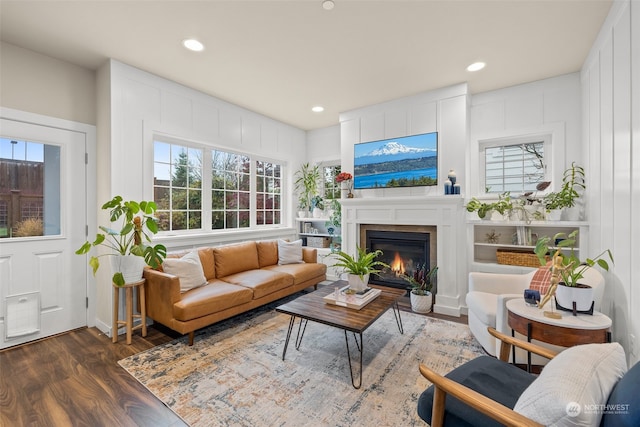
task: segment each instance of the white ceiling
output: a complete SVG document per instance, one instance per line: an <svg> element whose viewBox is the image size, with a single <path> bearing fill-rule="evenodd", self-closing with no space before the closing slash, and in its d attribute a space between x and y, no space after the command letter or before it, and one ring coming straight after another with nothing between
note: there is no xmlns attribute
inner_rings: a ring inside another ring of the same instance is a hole
<svg viewBox="0 0 640 427"><path fill-rule="evenodd" d="M335 0L335 8L328 12L321 7L321 0L272 1L216 0L184 1L62 1L0 0L0 36L3 41L95 70L108 58L115 59L305 130L336 125L341 112L467 81L472 94L579 71L611 6L611 0L441 0L385 1ZM180 43L187 37L196 37L206 45L205 51L200 53L187 52ZM466 72L466 66L475 61L485 61L488 67L476 73ZM325 113L310 112L313 105L324 105Z"/></svg>

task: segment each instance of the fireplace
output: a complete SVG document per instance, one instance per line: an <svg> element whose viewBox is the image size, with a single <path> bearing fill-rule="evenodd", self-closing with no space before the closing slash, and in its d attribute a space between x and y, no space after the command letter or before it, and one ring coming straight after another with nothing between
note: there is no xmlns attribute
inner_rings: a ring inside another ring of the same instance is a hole
<svg viewBox="0 0 640 427"><path fill-rule="evenodd" d="M405 289L410 286L402 277L403 275L412 276L418 273L424 274L430 270L430 232L376 230L365 230L366 242L366 247L371 251L381 250L384 254L377 258L392 267L377 275L371 275L369 282L371 283Z"/></svg>

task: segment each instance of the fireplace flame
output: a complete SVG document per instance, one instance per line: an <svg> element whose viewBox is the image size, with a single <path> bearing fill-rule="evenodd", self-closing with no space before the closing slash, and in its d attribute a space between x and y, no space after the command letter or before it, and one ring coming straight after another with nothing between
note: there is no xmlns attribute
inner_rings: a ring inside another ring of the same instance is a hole
<svg viewBox="0 0 640 427"><path fill-rule="evenodd" d="M397 276L405 274L405 264L403 260L398 252L395 252L395 256L393 261L390 265L392 270L396 275Z"/></svg>

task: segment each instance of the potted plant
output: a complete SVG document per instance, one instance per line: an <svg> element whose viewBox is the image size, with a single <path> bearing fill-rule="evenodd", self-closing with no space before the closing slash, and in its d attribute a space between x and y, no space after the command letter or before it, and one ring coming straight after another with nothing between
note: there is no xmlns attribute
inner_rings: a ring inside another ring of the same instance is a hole
<svg viewBox="0 0 640 427"><path fill-rule="evenodd" d="M330 214L329 219L325 222L325 226L337 228L341 227L341 205L337 199L331 199L330 204Z"/></svg>
<svg viewBox="0 0 640 427"><path fill-rule="evenodd" d="M333 255L338 261L331 267L341 267L348 276L349 288L355 291L362 291L366 289L370 274L379 274L383 268L391 268L388 264L375 259L384 253L380 250L372 252L366 252L368 251L357 246L357 256L353 257L342 250L336 251Z"/></svg>
<svg viewBox="0 0 640 427"><path fill-rule="evenodd" d="M431 291L436 280L438 267L427 270L425 265L423 268L418 267L412 276L402 275L401 277L411 285L410 290L410 298L412 310L418 313L426 313L431 312L433 300L433 295Z"/></svg>
<svg viewBox="0 0 640 427"><path fill-rule="evenodd" d="M322 215L324 208L324 201L322 197L318 195L314 195L311 199L311 204L313 216L314 218L318 218L322 217Z"/></svg>
<svg viewBox="0 0 640 427"><path fill-rule="evenodd" d="M157 208L154 201L128 201L124 202L121 196L116 196L101 206L102 210L109 210L110 222L119 224L117 229L99 226L104 233L97 233L96 238L93 242L86 241L75 253L81 255L87 254L93 247L101 245L113 250L113 253L90 257L89 263L95 275L100 265L99 257L108 255L112 257L112 267L114 271L112 282L119 286L139 280L142 276L145 263L154 268L158 268L166 256L166 246L159 244L152 246L144 243L151 242L150 235L158 232L158 225L153 215Z"/></svg>
<svg viewBox="0 0 640 427"><path fill-rule="evenodd" d="M511 200L509 191L498 195L498 201L489 203L482 202L476 198L472 198L466 206L467 212L477 212L478 217L481 219L491 219L492 212L495 211L502 215L508 214L513 208L513 204Z"/></svg>
<svg viewBox="0 0 640 427"><path fill-rule="evenodd" d="M298 205L300 209L310 210L312 206L311 201L313 197L318 194L318 185L320 178L320 170L318 165L311 166L309 163L304 163L301 167L294 175L295 180L294 182L295 190L298 195Z"/></svg>
<svg viewBox="0 0 640 427"><path fill-rule="evenodd" d="M568 220L578 220L580 216L579 208L576 201L581 197L582 192L586 189L584 168L577 166L574 161L571 166L564 171L561 189L556 193L550 193L545 203L555 209L564 209ZM552 210L548 206L546 210Z"/></svg>
<svg viewBox="0 0 640 427"><path fill-rule="evenodd" d="M587 268L597 266L606 271L610 270L605 255L613 263L613 255L609 249L604 250L594 258L587 258L582 262L575 253L575 246L577 242L578 231L577 229L570 233L558 233L552 237L546 236L539 237L535 248L535 252L543 266L547 263L549 254L553 253L552 258L553 269L558 271L560 279L555 293L557 304L566 309L573 309L573 302L576 302L576 311L590 311L593 301L593 291L591 287L580 282ZM556 247L549 246L552 241Z"/></svg>

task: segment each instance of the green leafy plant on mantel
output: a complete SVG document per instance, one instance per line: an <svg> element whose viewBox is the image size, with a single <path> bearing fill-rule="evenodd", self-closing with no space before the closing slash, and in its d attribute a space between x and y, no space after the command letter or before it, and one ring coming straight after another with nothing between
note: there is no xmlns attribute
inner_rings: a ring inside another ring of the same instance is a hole
<svg viewBox="0 0 640 427"><path fill-rule="evenodd" d="M465 206L468 212L477 212L477 214L480 219L484 219L491 211L495 211L503 215L513 209L513 204L509 192L504 192L498 196L498 200L495 202L482 202L474 196Z"/></svg>
<svg viewBox="0 0 640 427"><path fill-rule="evenodd" d="M368 274L378 274L383 271L384 268L390 268L389 265L381 261L376 261L376 258L384 253L380 250L369 252L364 248L357 247L357 255L354 257L341 250L337 251L332 254L338 261L331 266L334 267L342 267L346 273L357 275L362 279Z"/></svg>
<svg viewBox="0 0 640 427"><path fill-rule="evenodd" d="M560 277L565 286L576 287L588 267L593 267L596 265L606 271L609 271L609 264L605 258L605 255L614 264L612 252L608 249L603 250L600 254L593 258L587 258L582 262L576 254L575 250L578 234L578 229L568 233L557 233L553 237L545 236L539 237L534 251L540 261L541 265L545 265L551 253L554 260L558 257L562 258L562 266L560 270ZM549 245L553 242L555 246ZM569 252L564 254L563 250Z"/></svg>
<svg viewBox="0 0 640 427"><path fill-rule="evenodd" d="M96 238L93 242L86 241L75 253L79 255L87 254L92 248L101 245L111 249L113 253L90 257L89 263L95 275L100 266L99 256L130 255L143 257L147 265L153 268L158 268L166 257L167 250L165 246L160 244L153 246L144 243L151 242L150 235L158 233L158 226L154 214L157 208L154 201L124 201L120 195L116 197L102 205L101 209L108 210L111 223L120 223L120 229L98 226L104 233L97 233ZM113 283L119 286L125 285L123 274L117 271L112 278Z"/></svg>

